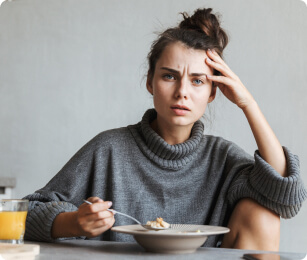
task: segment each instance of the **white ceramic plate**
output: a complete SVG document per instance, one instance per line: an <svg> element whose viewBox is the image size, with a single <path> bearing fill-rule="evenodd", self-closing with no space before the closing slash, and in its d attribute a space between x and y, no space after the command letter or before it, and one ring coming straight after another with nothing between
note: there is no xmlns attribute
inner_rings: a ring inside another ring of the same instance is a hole
<svg viewBox="0 0 307 260"><path fill-rule="evenodd" d="M204 244L208 236L213 235L217 235L226 233L230 232L228 228L218 226L200 225L178 224L171 224L170 228L166 230L160 230L156 231L148 230L144 228L140 225L134 225L120 226L114 227L110 230L117 232L129 234L134 236L135 240L143 247L148 251L152 252L163 253L191 253L195 251L199 247Z"/></svg>

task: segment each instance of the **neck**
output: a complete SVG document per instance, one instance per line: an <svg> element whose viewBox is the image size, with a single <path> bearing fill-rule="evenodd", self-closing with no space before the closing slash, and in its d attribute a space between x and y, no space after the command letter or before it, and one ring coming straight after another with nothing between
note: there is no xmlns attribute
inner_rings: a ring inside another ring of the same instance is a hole
<svg viewBox="0 0 307 260"><path fill-rule="evenodd" d="M150 124L152 129L168 143L168 144L173 145L185 142L186 141L190 138L191 132L193 125L185 126L172 126L165 124L162 123L159 119L160 118L157 118Z"/></svg>

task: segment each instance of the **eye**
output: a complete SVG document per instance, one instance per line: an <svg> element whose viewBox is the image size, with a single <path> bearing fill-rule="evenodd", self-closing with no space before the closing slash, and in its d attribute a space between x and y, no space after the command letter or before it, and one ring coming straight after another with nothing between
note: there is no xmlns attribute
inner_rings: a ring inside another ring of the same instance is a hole
<svg viewBox="0 0 307 260"><path fill-rule="evenodd" d="M165 74L164 76L163 74L163 78L167 79L168 80L174 80L175 79L173 75L169 74Z"/></svg>
<svg viewBox="0 0 307 260"><path fill-rule="evenodd" d="M194 79L193 82L195 85L202 85L204 82L202 80L198 79Z"/></svg>

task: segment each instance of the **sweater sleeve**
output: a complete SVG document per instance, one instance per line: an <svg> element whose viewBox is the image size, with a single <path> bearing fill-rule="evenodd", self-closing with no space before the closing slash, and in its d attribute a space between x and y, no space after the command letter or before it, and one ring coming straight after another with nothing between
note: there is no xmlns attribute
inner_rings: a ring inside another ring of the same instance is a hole
<svg viewBox="0 0 307 260"><path fill-rule="evenodd" d="M233 207L239 199L248 197L253 199L262 205L272 210L278 214L283 218L290 218L295 216L301 208L303 202L307 197L307 192L300 176L299 157L291 153L287 148L283 147L286 158L288 177L283 177L270 165L261 157L258 151L255 152L254 157L254 166L244 168L233 180L228 192L228 200Z"/></svg>
<svg viewBox="0 0 307 260"><path fill-rule="evenodd" d="M93 181L95 178L95 167L93 166L95 163L95 141L91 141L80 149L66 164L49 182L46 186L27 196L24 198L29 200L29 208L26 223L25 239L30 240L51 242L56 240L51 237L51 231L53 222L57 215L63 212L67 212L76 211L86 198L92 196L93 185Z"/></svg>
<svg viewBox="0 0 307 260"><path fill-rule="evenodd" d="M38 193L35 193L24 197L29 200L29 206L28 213L26 221L26 228L25 239L28 240L40 241L51 242L58 240L62 240L66 238L52 239L51 234L52 225L54 220L57 215L63 212L67 212L76 211L78 208L74 205L68 202L62 201L47 201L43 196Z"/></svg>

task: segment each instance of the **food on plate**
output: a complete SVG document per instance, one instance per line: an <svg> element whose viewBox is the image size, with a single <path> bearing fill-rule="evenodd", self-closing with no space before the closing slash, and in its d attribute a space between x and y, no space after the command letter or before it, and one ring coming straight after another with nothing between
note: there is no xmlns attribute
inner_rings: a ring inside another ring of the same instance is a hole
<svg viewBox="0 0 307 260"><path fill-rule="evenodd" d="M153 228L169 228L170 226L170 224L162 220L164 219L160 217L158 218L154 221L147 221L146 225L151 226Z"/></svg>

